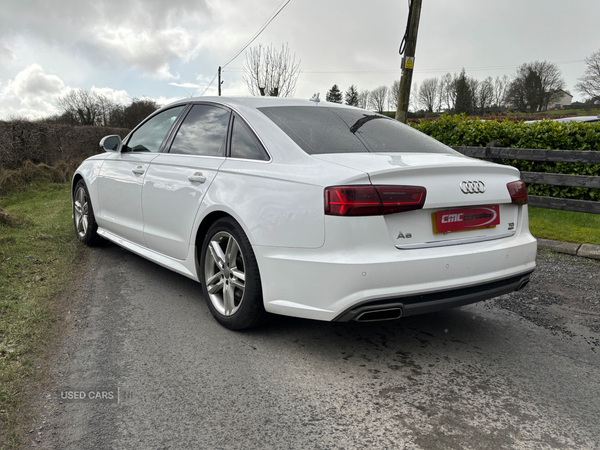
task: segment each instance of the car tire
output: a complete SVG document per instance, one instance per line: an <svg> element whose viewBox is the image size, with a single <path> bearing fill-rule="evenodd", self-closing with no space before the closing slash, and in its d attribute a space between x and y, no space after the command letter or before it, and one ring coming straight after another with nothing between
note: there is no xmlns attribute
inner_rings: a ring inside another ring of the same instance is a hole
<svg viewBox="0 0 600 450"><path fill-rule="evenodd" d="M73 217L76 236L81 242L89 246L93 246L100 243L102 239L97 233L97 226L88 190L84 180L79 180L75 187L73 197Z"/></svg>
<svg viewBox="0 0 600 450"><path fill-rule="evenodd" d="M217 321L226 328L234 330L240 330L260 325L268 321L271 317L264 309L260 276L256 259L249 240L238 223L232 219L227 217L219 219L212 224L205 236L201 251L200 268L200 277L203 291L209 310Z"/></svg>

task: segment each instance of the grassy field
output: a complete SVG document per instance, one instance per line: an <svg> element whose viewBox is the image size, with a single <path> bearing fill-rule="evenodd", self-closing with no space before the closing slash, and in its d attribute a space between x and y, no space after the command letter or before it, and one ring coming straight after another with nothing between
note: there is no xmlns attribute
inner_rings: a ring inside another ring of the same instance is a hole
<svg viewBox="0 0 600 450"><path fill-rule="evenodd" d="M600 244L600 215L594 214L589 214L529 207L530 229L533 235L539 238L550 239L578 243L587 243Z"/></svg>
<svg viewBox="0 0 600 450"><path fill-rule="evenodd" d="M23 400L28 380L39 378L40 373L33 363L43 350L50 335L58 312L52 301L53 297L67 286L76 271L76 260L82 249L73 235L71 217L69 185L44 182L28 187L26 191L0 199L0 207L6 210L10 216L0 218L0 434L0 448L15 448L19 447L18 418L23 418Z"/></svg>
<svg viewBox="0 0 600 450"><path fill-rule="evenodd" d="M555 110L540 112L539 115L558 116L568 116L572 115L585 116L596 116L600 115L600 108L592 109L588 111L583 110L579 109L569 110ZM548 117L551 118L553 117Z"/></svg>

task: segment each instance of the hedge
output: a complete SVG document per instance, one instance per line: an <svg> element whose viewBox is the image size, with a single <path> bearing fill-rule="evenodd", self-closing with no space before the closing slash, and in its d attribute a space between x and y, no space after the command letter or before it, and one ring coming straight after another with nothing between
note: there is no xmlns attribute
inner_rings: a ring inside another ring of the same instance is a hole
<svg viewBox="0 0 600 450"><path fill-rule="evenodd" d="M499 120L486 121L468 118L463 115L450 116L444 115L439 121L422 121L409 125L449 146L486 146L493 141L496 147L517 148L575 150L600 151L600 122L592 123L584 123L570 122L562 123L546 120L529 124L521 122L515 123L508 120ZM521 171L555 173L577 175L600 176L600 164L589 164L511 160L503 160L504 164L516 167ZM600 200L600 190L574 187L561 187L546 185L528 185L528 193L535 195L590 200Z"/></svg>
<svg viewBox="0 0 600 450"><path fill-rule="evenodd" d="M20 168L27 160L37 164L55 165L60 162L80 162L84 159L99 152L99 142L103 136L115 134L125 137L129 131L128 129L88 126L79 126L15 120L16 121L0 121L0 168L7 170Z"/></svg>

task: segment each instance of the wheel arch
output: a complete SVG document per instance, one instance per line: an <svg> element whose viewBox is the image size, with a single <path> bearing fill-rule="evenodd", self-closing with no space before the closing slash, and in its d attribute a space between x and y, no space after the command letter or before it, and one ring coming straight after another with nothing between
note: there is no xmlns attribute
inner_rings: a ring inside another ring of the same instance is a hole
<svg viewBox="0 0 600 450"><path fill-rule="evenodd" d="M206 215L202 220L199 225L194 239L195 253L195 261L197 278L201 282L202 277L201 274L201 260L200 262L203 241L210 227L218 220L222 218L229 218L237 223L245 234L249 241L252 247L252 239L242 223L234 215L222 210L216 210ZM257 262L259 274L263 274L260 265L257 257Z"/></svg>
<svg viewBox="0 0 600 450"><path fill-rule="evenodd" d="M75 173L72 180L71 187L71 197L74 198L75 190L76 186L80 180L84 180L84 176L79 173Z"/></svg>
<svg viewBox="0 0 600 450"><path fill-rule="evenodd" d="M207 231L214 222L221 218L225 217L229 217L239 223L234 217L227 213L223 211L213 211L204 218L201 222L198 228L195 238L195 244L198 251L202 244Z"/></svg>

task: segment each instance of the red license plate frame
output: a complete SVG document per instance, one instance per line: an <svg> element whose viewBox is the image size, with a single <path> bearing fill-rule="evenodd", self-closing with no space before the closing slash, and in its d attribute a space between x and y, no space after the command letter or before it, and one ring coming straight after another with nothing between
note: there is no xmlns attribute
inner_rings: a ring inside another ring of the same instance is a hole
<svg viewBox="0 0 600 450"><path fill-rule="evenodd" d="M432 213L433 234L443 234L455 232L462 232L490 228L494 228L500 224L500 210L499 205L458 208L449 210L443 210Z"/></svg>

